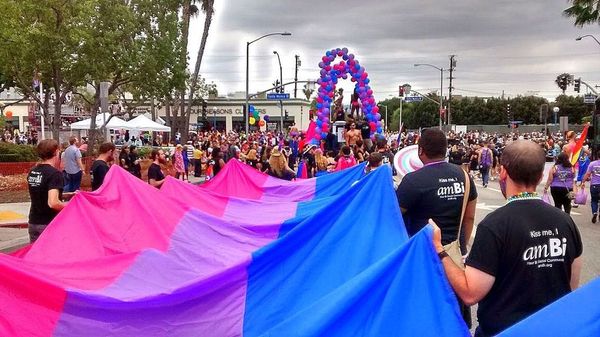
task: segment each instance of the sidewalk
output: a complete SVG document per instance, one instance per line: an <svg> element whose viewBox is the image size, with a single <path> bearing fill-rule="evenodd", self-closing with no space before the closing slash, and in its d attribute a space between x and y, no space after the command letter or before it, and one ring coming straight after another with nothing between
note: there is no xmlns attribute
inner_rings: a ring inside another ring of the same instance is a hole
<svg viewBox="0 0 600 337"><path fill-rule="evenodd" d="M0 204L0 252L6 253L7 252L13 251L29 243L29 237L27 228L28 216L30 205L29 201L24 203L8 203Z"/></svg>

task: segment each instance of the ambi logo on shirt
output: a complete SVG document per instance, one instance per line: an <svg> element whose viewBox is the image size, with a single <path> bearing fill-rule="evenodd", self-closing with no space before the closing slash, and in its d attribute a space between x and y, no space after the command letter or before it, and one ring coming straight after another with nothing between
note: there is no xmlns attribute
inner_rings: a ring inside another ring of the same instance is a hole
<svg viewBox="0 0 600 337"><path fill-rule="evenodd" d="M565 238L561 239L553 238L548 239L548 244L533 246L526 249L523 253L523 261L530 261L543 259L552 258L564 257L567 252L567 239ZM555 261L537 261L534 263L526 263L529 264L536 264L542 262L557 262Z"/></svg>
<svg viewBox="0 0 600 337"><path fill-rule="evenodd" d="M444 186L440 186L437 191L437 195L440 197L445 198L449 196L453 196L454 197L463 195L465 191L465 187L463 182L453 182L452 184ZM442 183L447 183L452 181L452 178L448 179L440 179L441 184Z"/></svg>

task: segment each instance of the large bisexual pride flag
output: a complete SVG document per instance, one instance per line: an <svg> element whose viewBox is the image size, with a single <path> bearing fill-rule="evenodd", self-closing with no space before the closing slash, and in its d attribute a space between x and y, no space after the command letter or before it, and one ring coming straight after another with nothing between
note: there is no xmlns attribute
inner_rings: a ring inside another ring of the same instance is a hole
<svg viewBox="0 0 600 337"><path fill-rule="evenodd" d="M37 242L17 256L0 255L0 336L399 336L412 335L435 336L468 336L469 332L459 315L457 303L431 244L431 230L428 226L409 241L402 222L388 166L365 175L357 168L301 182L286 182L259 175L238 162L231 162L212 182L203 187L196 187L170 178L159 191L117 167L111 168L102 187L95 192L78 194L50 225Z"/></svg>

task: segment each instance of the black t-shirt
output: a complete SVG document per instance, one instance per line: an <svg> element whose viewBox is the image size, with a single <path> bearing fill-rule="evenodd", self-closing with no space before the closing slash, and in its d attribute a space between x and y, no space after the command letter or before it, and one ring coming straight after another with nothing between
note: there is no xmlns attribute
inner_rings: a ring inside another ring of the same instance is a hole
<svg viewBox="0 0 600 337"><path fill-rule="evenodd" d="M402 180L396 192L400 207L406 210L403 217L409 236L414 235L428 223L428 219L433 219L442 231L442 244L449 244L457 239L458 229L462 210L463 198L465 191L465 173L459 166L445 162L441 162L426 166L414 172L408 173ZM469 200L475 200L477 196L476 187L470 177L470 186Z"/></svg>
<svg viewBox="0 0 600 337"><path fill-rule="evenodd" d="M371 135L371 130L370 126L367 122L363 122L361 125L360 130L362 138L363 139L369 139Z"/></svg>
<svg viewBox="0 0 600 337"><path fill-rule="evenodd" d="M129 171L135 175L139 175L141 171L141 166L138 161L137 165L135 162L135 161L139 159L137 154L133 153L130 153L128 159L129 159L128 163L129 169Z"/></svg>
<svg viewBox="0 0 600 337"><path fill-rule="evenodd" d="M150 181L150 179L154 179L156 181L160 181L164 179L165 179L165 177L161 169L160 165L156 164L157 163L153 163L149 166L148 173L148 181Z"/></svg>
<svg viewBox="0 0 600 337"><path fill-rule="evenodd" d="M479 302L478 315L480 327L486 335L495 335L503 330L570 292L571 265L574 259L582 254L582 244L580 234L573 220L564 212L547 204L541 200L516 200L489 214L478 226L472 249L467 259L466 264L495 277L495 281L489 293Z"/></svg>
<svg viewBox="0 0 600 337"><path fill-rule="evenodd" d="M101 160L95 160L93 163L91 168L92 190L93 191L97 190L102 184L105 176L109 170L109 166L108 165L105 161Z"/></svg>
<svg viewBox="0 0 600 337"><path fill-rule="evenodd" d="M29 224L45 225L49 224L54 218L57 215L58 211L51 209L48 205L48 191L54 189L59 190L59 198L61 198L64 185L63 176L61 172L52 166L47 164L39 164L32 168L27 177L31 202L31 205L29 215Z"/></svg>

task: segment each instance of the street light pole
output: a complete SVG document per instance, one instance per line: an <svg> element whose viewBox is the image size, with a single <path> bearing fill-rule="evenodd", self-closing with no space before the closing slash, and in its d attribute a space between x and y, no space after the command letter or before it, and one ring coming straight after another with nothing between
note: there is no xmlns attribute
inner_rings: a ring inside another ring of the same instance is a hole
<svg viewBox="0 0 600 337"><path fill-rule="evenodd" d="M379 105L385 108L385 130L387 133L388 129L388 109L387 105Z"/></svg>
<svg viewBox="0 0 600 337"><path fill-rule="evenodd" d="M288 32L278 32L276 33L272 33L266 34L252 41L248 42L246 48L246 84L245 103L245 107L246 113L245 118L245 122L246 136L249 132L249 123L248 119L249 107L249 48L251 44L260 40L266 37L276 35L287 36L291 36L292 34Z"/></svg>
<svg viewBox="0 0 600 337"><path fill-rule="evenodd" d="M399 125L399 134L401 134L402 128L402 119L403 105L404 97L408 94L410 94L412 88L411 85L407 84L403 84L405 85L402 85L402 91L403 95L400 98L400 106Z"/></svg>
<svg viewBox="0 0 600 337"><path fill-rule="evenodd" d="M585 35L578 37L574 40L579 41L580 41L584 38L586 37L590 37L594 39L598 45L600 45L600 41L592 35L588 34L586 35Z"/></svg>
<svg viewBox="0 0 600 337"><path fill-rule="evenodd" d="M217 108L215 107L213 107L213 127L215 131L217 130L216 127L216 120Z"/></svg>
<svg viewBox="0 0 600 337"><path fill-rule="evenodd" d="M415 67L422 66L428 66L436 69L440 71L440 90L439 111L439 129L442 129L442 123L443 125L442 118L442 114L441 114L443 107L443 73L444 69L431 64L414 64Z"/></svg>
<svg viewBox="0 0 600 337"><path fill-rule="evenodd" d="M283 94L283 90L282 71L282 66L279 53L277 51L273 51L273 54L277 55L278 60L280 69L280 87L278 91ZM280 132L282 133L284 132L283 117L283 109L284 111L283 105L283 101L281 100L279 101L280 107Z"/></svg>

